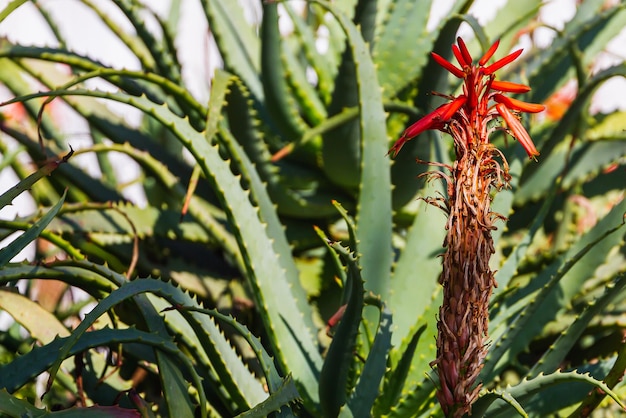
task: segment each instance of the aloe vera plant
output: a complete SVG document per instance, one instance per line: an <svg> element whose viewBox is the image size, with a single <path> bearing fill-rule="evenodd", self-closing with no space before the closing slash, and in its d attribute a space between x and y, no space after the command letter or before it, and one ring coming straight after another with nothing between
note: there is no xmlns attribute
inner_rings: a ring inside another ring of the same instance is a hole
<svg viewBox="0 0 626 418"><path fill-rule="evenodd" d="M432 2L355 0L309 1L300 9L290 2L262 2L259 21L250 22L245 6L231 0L198 0L224 64L211 78L207 103L191 95L176 48L181 2L172 0L168 14L160 17L135 0L110 0L132 32L89 0L81 0L141 63L138 71L106 66L96 56L73 52L45 2L32 3L58 42L47 48L0 41L0 81L13 97L2 104L20 111L2 114L2 165L24 179L16 190L29 193L43 210L25 218L0 221L3 236L27 228L24 237L2 249L0 305L15 321L0 338L0 411L10 416L47 415L57 405L67 414L125 416L382 416L395 417L446 416L435 395L442 384L430 364L436 357L437 314L443 296L439 280L447 219L425 200L448 193L443 183L416 178L421 174L446 176L444 167L415 164L415 158L452 165L453 143L432 130L407 143L393 161L386 153L406 127L438 108L443 98L429 93L462 91L430 53L448 60L461 23L468 23L475 37L466 46L477 57L499 38L498 60L514 48L520 33L534 30L540 2L509 2L490 23L480 26L471 12L472 0L458 1L436 27L426 29ZM623 301L626 265L624 247L624 175L626 142L623 112L590 114L592 94L609 78L626 76L624 63L590 75L589 64L626 23L626 6L586 0L547 48L530 47L497 77L533 87L519 99L548 106L542 118L522 121L541 155L532 163L517 144L508 144L502 128L491 139L509 162L510 187L494 196L491 209L508 218L494 223L491 269L497 284L489 304L490 338L476 383L483 384L472 407L473 416L587 416L593 411L621 411L624 407ZM60 303L51 313L33 301L35 283L55 280L85 292L88 305ZM54 116L61 100L85 121L92 143L64 161L72 142ZM132 204L124 199L124 185L110 160L123 153L138 165L145 205ZM40 244L36 263L10 262L17 249L35 240ZM140 111L143 120L134 126L106 106L112 101ZM65 161L32 183L30 162ZM571 79L578 81L575 99L564 104L558 91ZM100 175L88 175L75 161L91 153ZM0 25L28 2L16 0L0 13ZM91 79L102 79L115 88L105 91L89 88ZM56 252L44 260L43 241L51 242ZM43 372L50 373L43 391L34 383ZM279 18L292 23L289 34L279 29Z"/></svg>

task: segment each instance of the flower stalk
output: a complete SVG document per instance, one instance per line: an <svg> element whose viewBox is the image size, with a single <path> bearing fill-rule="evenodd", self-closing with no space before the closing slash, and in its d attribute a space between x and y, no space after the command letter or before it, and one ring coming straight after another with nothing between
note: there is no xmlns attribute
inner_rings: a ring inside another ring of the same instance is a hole
<svg viewBox="0 0 626 418"><path fill-rule="evenodd" d="M437 371L440 382L437 397L447 417L460 417L471 412L471 405L477 398L482 385L476 382L487 352L488 324L488 304L495 282L494 273L489 266L490 257L495 252L491 233L495 229L494 222L503 216L491 211L491 192L507 186L510 178L506 158L489 140L494 131L505 129L497 121L504 121L507 127L506 131L520 142L530 158L535 158L540 154L519 119L520 113L537 113L545 109L543 105L528 103L509 97L503 93L524 93L530 90L529 86L495 79L495 72L517 59L523 51L518 50L487 66L500 43L496 41L475 65L462 38L451 49L459 67L436 53L430 54L436 62L456 77L463 80L463 92L456 97L447 96L451 99L406 129L389 151L394 157L406 142L427 130L439 130L452 136L456 155L454 166L445 166L451 175L433 171L429 175L442 179L447 185L447 198L428 200L444 210L448 217L446 227L447 233L444 243L443 267L440 279L444 295L438 318L437 357L431 364Z"/></svg>

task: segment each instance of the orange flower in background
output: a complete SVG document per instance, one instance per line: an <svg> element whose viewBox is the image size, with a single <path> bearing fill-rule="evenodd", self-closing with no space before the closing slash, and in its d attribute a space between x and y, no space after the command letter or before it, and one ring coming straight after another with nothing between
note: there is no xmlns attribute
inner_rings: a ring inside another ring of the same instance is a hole
<svg viewBox="0 0 626 418"><path fill-rule="evenodd" d="M442 105L422 118L405 130L389 152L395 157L406 142L427 130L435 129L454 135L456 130L449 128L453 120L465 127L460 134L467 134L465 140L470 141L475 139L488 142L490 131L486 126L489 122L500 117L507 123L509 133L521 143L531 159L539 154L528 134L518 119L518 113L536 113L545 110L545 105L527 103L507 96L503 93L525 93L530 91L530 87L517 83L495 80L495 72L517 59L523 53L521 48L490 65L485 66L499 47L499 41L495 42L475 65L463 40L458 38L458 45L452 45L452 51L460 68L436 53L431 53L432 58L440 65L456 77L464 80L463 93L457 97L451 97L451 102Z"/></svg>
<svg viewBox="0 0 626 418"><path fill-rule="evenodd" d="M22 103L13 103L8 105L4 106L0 112L0 120L5 120L22 121L26 116L26 111Z"/></svg>
<svg viewBox="0 0 626 418"><path fill-rule="evenodd" d="M574 81L570 81L549 97L545 102L547 111L546 114L547 119L554 121L560 120L569 108L576 97L577 91L577 83Z"/></svg>

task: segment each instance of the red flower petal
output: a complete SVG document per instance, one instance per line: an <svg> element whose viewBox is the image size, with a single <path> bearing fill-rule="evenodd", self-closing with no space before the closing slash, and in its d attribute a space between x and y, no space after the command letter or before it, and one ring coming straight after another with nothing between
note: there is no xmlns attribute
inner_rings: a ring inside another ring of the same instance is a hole
<svg viewBox="0 0 626 418"><path fill-rule="evenodd" d="M497 49L499 45L500 40L496 40L493 45L489 48L481 58L479 61L479 66L484 66L494 54Z"/></svg>
<svg viewBox="0 0 626 418"><path fill-rule="evenodd" d="M444 120L442 116L449 114L451 109L457 108L451 113L452 115L463 105L459 103L459 99L465 96L460 96L460 97L449 103L442 105L433 111L423 117L406 129L398 140L394 144L391 148L388 153L395 157L406 142L427 130L439 127L451 116Z"/></svg>
<svg viewBox="0 0 626 418"><path fill-rule="evenodd" d="M491 84L491 89L504 92L515 93L526 93L532 89L528 86L521 84L510 82L493 80Z"/></svg>
<svg viewBox="0 0 626 418"><path fill-rule="evenodd" d="M466 63L458 47L458 46L453 44L452 46L452 50L455 57L457 61L461 67L469 66L471 64Z"/></svg>
<svg viewBox="0 0 626 418"><path fill-rule="evenodd" d="M529 103L525 102L499 94L494 94L493 98L496 102L501 103L505 105L510 109L530 113L537 113L545 110L545 106L540 104Z"/></svg>
<svg viewBox="0 0 626 418"><path fill-rule="evenodd" d="M510 63L519 57L523 51L523 49L520 49L516 51L499 60L489 66L484 68L483 72L485 75L489 75L500 69L506 65Z"/></svg>
<svg viewBox="0 0 626 418"><path fill-rule="evenodd" d="M464 95L460 95L447 105L443 105L448 107L445 112L446 113L442 113L440 119L442 122L450 120L454 115L467 101L467 97Z"/></svg>
<svg viewBox="0 0 626 418"><path fill-rule="evenodd" d="M463 71L455 66L440 55L434 52L431 52L431 55L436 62L451 73L458 78L464 78L465 74Z"/></svg>
<svg viewBox="0 0 626 418"><path fill-rule="evenodd" d="M473 60L466 45L461 37L458 37L457 40L458 45L461 53L464 59L464 60L467 64L469 67L471 65Z"/></svg>
<svg viewBox="0 0 626 418"><path fill-rule="evenodd" d="M524 148L530 158L534 158L540 154L537 150L533 142L528 133L517 118L509 111L505 104L501 103L496 104L496 109L505 121L513 135L520 143Z"/></svg>

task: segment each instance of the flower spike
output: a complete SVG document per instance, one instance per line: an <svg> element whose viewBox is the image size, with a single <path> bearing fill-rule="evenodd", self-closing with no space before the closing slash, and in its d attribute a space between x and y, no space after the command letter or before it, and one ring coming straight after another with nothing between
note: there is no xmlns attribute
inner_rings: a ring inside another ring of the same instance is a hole
<svg viewBox="0 0 626 418"><path fill-rule="evenodd" d="M444 415L457 418L471 413L471 406L478 398L482 385L476 382L487 353L489 310L489 300L496 283L494 273L489 266L489 261L494 252L493 240L494 220L502 217L491 210L492 192L502 189L511 178L508 164L503 153L490 142L494 121L502 119L508 128L507 132L519 141L530 158L535 158L539 153L519 118L518 112L535 113L544 110L544 105L528 103L507 97L505 93L527 93L531 87L516 83L495 80L494 73L520 56L520 49L485 67L496 51L500 41L495 42L475 65L463 39L459 38L451 49L461 69L436 53L432 53L433 60L463 82L462 93L456 96L437 94L449 100L407 128L388 152L395 156L406 142L427 130L438 130L453 137L456 157L453 165L431 163L445 168L448 172L431 172L431 178L443 179L448 189L447 196L430 202L443 209L448 216L441 274L439 280L443 288L443 300L437 320L437 358L429 364L436 369L441 384L436 393Z"/></svg>

